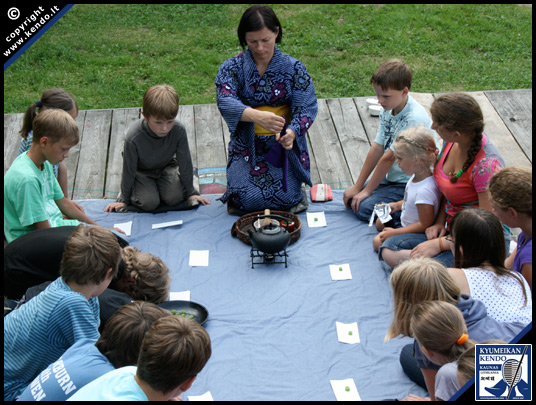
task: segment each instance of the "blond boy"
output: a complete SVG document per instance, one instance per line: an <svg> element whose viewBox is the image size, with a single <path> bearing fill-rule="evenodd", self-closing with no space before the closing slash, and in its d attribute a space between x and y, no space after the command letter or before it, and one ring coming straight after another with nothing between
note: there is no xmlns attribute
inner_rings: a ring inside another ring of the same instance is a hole
<svg viewBox="0 0 536 405"><path fill-rule="evenodd" d="M69 150L79 142L79 134L76 122L67 112L60 109L49 109L38 114L33 123L33 143L29 150L16 158L4 177L4 233L7 241L10 242L20 236L33 230L37 229L67 225L77 225L81 222L96 225L85 213L76 207L71 199L65 197L53 172L53 166L64 160L69 154ZM64 215L72 219L63 219Z"/></svg>

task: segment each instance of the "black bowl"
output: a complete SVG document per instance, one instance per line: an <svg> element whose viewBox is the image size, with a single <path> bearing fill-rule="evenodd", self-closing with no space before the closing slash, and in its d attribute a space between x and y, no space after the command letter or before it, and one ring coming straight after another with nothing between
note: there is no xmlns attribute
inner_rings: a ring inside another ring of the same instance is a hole
<svg viewBox="0 0 536 405"><path fill-rule="evenodd" d="M197 322L202 325L205 323L208 318L208 313L207 309L203 306L195 302L178 300L172 301L166 301L157 305L160 307L172 311L176 312L176 315L180 315L184 313L184 315L192 317Z"/></svg>

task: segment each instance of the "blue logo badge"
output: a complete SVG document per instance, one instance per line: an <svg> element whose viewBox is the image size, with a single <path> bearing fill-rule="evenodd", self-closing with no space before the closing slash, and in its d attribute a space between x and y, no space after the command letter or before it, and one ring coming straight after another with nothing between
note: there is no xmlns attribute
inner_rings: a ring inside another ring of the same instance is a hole
<svg viewBox="0 0 536 405"><path fill-rule="evenodd" d="M532 376L532 366L531 345L517 344L491 345L483 345L477 344L475 354L475 400L514 400L531 401L532 392L531 388Z"/></svg>

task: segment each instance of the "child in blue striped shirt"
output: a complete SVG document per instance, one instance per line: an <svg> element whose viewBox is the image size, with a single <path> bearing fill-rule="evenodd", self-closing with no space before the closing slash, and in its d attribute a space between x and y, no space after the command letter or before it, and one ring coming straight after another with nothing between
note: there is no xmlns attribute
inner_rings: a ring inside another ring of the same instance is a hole
<svg viewBox="0 0 536 405"><path fill-rule="evenodd" d="M117 273L121 249L116 237L108 230L98 226L79 225L67 241L60 271L61 277L54 281L46 290L6 316L4 320L4 400L14 400L39 373L59 357L75 342L82 338L99 339L99 305L97 297L105 290Z"/></svg>

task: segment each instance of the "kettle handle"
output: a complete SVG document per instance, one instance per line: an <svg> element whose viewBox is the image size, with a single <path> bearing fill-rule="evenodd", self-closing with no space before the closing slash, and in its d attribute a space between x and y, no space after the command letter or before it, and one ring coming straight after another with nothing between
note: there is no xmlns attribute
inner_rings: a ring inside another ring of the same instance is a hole
<svg viewBox="0 0 536 405"><path fill-rule="evenodd" d="M264 212L264 220L262 224L262 226L265 226L270 224L270 219L269 217L270 213L270 209L265 209Z"/></svg>
<svg viewBox="0 0 536 405"><path fill-rule="evenodd" d="M271 218L283 220L289 220L290 218L275 214L271 214L267 215L260 215L256 217L257 219L268 218L266 217ZM264 227L264 222L263 225Z"/></svg>

